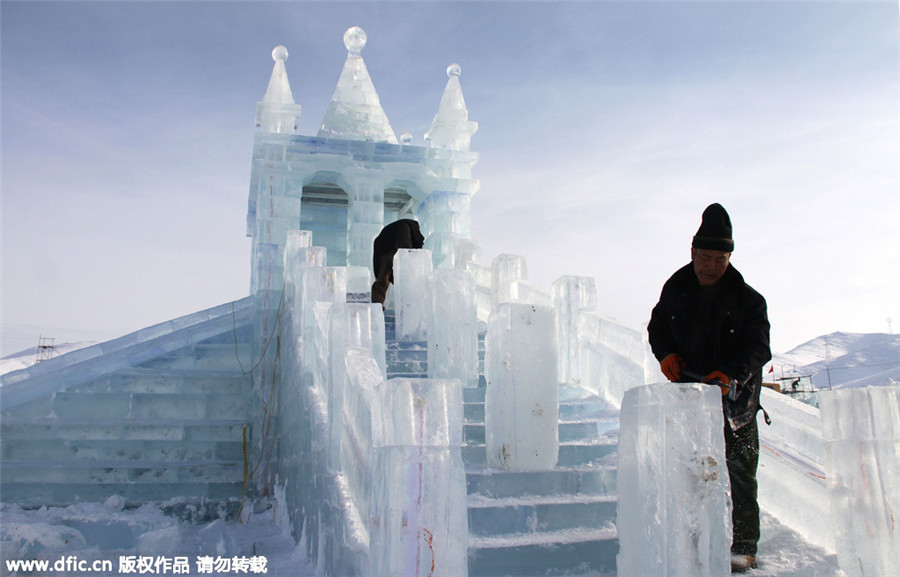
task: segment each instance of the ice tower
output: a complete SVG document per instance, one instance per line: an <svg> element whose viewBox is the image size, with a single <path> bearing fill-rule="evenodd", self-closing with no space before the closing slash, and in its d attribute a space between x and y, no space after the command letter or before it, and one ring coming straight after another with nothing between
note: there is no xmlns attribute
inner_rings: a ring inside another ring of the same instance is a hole
<svg viewBox="0 0 900 577"><path fill-rule="evenodd" d="M254 295L280 289L282 282L282 259L288 229L311 230L313 245L327 248L327 265L371 267L373 240L384 225L404 216L418 219L433 256L435 268L453 266L454 244L470 237L469 199L480 187L471 170L478 157L468 146L478 124L469 120L459 82L460 66L453 64L447 69L449 80L424 146L415 146L405 134L399 143L380 101L361 54L367 42L364 30L354 26L343 36L348 55L318 135L312 137L293 133L301 106L294 104L284 65L288 53L282 46L274 50L275 65L266 94L258 106L247 220L247 234L253 238L251 291Z"/></svg>

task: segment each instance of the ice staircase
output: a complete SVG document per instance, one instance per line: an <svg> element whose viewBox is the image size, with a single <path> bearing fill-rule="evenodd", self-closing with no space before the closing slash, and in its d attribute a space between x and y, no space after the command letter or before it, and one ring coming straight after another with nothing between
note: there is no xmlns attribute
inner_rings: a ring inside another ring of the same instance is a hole
<svg viewBox="0 0 900 577"><path fill-rule="evenodd" d="M479 387L464 389L464 437L463 456L467 474L469 534L469 576L476 577L615 574L618 545L615 527L616 499L616 461L618 414L607 410L598 398L577 387L560 387L559 461L553 470L517 472L492 469L486 466L484 395L485 383L482 370ZM388 377L427 377L427 343L397 343L394 318L389 311L385 318ZM479 336L479 356L483 369L484 337Z"/></svg>
<svg viewBox="0 0 900 577"><path fill-rule="evenodd" d="M244 441L252 436L250 417L251 382L238 359L248 366L250 355L250 299L240 301L170 321L113 341L71 353L4 376L2 426L2 500L26 506L65 505L81 501L100 501L117 494L132 504L177 498L189 502L230 506L241 496L244 466Z"/></svg>

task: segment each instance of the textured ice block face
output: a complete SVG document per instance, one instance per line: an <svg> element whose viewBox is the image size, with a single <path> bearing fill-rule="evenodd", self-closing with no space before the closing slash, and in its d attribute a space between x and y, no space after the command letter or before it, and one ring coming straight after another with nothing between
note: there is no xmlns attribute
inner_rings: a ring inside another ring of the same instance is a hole
<svg viewBox="0 0 900 577"><path fill-rule="evenodd" d="M399 446L379 448L374 475L370 570L372 576L445 577L466 577L468 573L468 530L465 471L459 447L450 448Z"/></svg>
<svg viewBox="0 0 900 577"><path fill-rule="evenodd" d="M449 447L462 445L463 406L461 381L453 379L415 379L397 378L385 382L377 391L381 408L385 416L381 423L372 424L379 430L373 431L374 441L378 446L390 446L403 445Z"/></svg>
<svg viewBox="0 0 900 577"><path fill-rule="evenodd" d="M397 336L398 340L408 342L422 341L426 340L426 306L428 286L428 281L433 269L431 251L420 249L399 249L395 255L393 265L394 277L393 290L396 314Z"/></svg>
<svg viewBox="0 0 900 577"><path fill-rule="evenodd" d="M478 360L478 337L477 314L475 299L475 282L472 276L463 270L441 269L434 272L431 279L427 311L428 357L428 370L430 378L458 378L468 387L476 387L479 379Z"/></svg>
<svg viewBox="0 0 900 577"><path fill-rule="evenodd" d="M372 575L443 576L454 577L467 575L468 522L465 468L461 456L463 409L461 383L457 380L429 379L393 379L378 385L376 394L385 418L373 423L374 438L376 446L373 473L372 525L370 546Z"/></svg>
<svg viewBox="0 0 900 577"><path fill-rule="evenodd" d="M623 576L698 577L727 575L730 571L731 511L724 442L721 397L717 388L696 384L659 384L634 388L625 393L620 419L617 526L620 550L617 560L618 574Z"/></svg>
<svg viewBox="0 0 900 577"><path fill-rule="evenodd" d="M342 303L333 305L329 311L330 320L329 339L329 360L327 366L330 371L328 397L329 428L330 432L329 465L334 471L339 470L342 457L341 439L345 412L345 391L348 386L348 380L354 378L353 367L344 363L349 351L354 348L361 348L368 351L368 357L378 370L381 379L386 378L385 343L384 338L385 331L383 313L379 304ZM356 424L348 423L351 427Z"/></svg>
<svg viewBox="0 0 900 577"><path fill-rule="evenodd" d="M556 465L559 450L558 433L558 413L557 352L555 338L555 317L552 308L532 305L504 303L500 305L491 316L486 337L485 375L487 382L485 397L485 431L488 466L514 470L549 469Z"/></svg>
<svg viewBox="0 0 900 577"><path fill-rule="evenodd" d="M900 386L872 387L821 392L819 397L824 432L826 476L828 480L839 565L849 577L866 576L886 577L900 575L900 528L897 521L900 516Z"/></svg>

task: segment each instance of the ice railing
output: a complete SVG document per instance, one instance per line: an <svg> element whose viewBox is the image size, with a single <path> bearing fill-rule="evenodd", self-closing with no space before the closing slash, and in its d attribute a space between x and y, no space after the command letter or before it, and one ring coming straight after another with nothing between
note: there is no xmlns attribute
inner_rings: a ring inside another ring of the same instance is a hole
<svg viewBox="0 0 900 577"><path fill-rule="evenodd" d="M474 285L462 271L431 271L429 251L404 251L395 263L395 301L398 339L415 348L427 331L434 348L427 377L386 379L385 322L381 304L347 302L348 293L357 294L371 282L371 273L364 267L325 267L325 248L309 246L309 233L290 233L285 252L285 301L281 338L288 348L278 369L275 410L278 423L278 455L270 462L274 482L286 508L294 537L306 544L308 557L327 575L466 575L468 543L465 470L462 460L462 385L477 384L477 324L473 297Z"/></svg>

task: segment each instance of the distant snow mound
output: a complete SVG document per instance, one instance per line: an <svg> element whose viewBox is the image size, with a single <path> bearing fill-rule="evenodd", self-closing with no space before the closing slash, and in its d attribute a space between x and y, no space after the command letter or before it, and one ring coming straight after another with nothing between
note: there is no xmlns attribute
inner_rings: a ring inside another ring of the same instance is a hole
<svg viewBox="0 0 900 577"><path fill-rule="evenodd" d="M867 334L837 332L818 337L784 354L775 355L773 360L775 377L783 375L809 375L815 389L833 389L900 384L900 335L880 333Z"/></svg>

